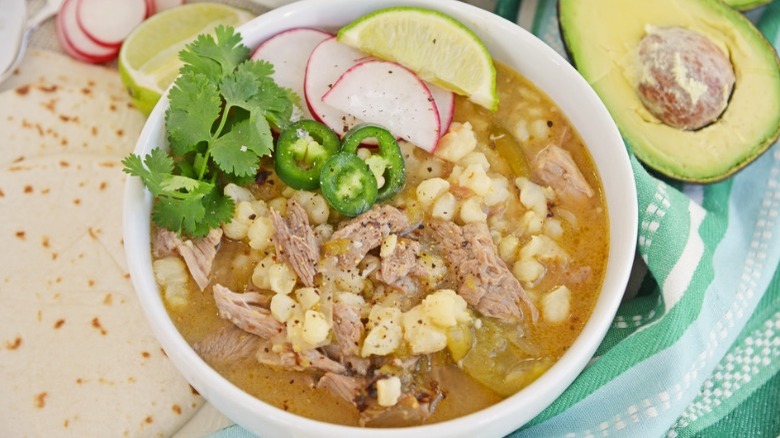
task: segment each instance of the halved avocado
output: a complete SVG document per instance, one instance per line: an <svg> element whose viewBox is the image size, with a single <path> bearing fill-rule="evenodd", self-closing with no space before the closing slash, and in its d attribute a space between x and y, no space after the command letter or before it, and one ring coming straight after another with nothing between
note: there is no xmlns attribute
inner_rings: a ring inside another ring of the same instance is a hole
<svg viewBox="0 0 780 438"><path fill-rule="evenodd" d="M780 61L774 49L753 24L738 12L720 1L704 0L559 0L558 11L563 40L575 66L605 103L625 139L638 158L648 166L672 178L699 183L719 181L747 165L772 145L780 133ZM705 36L727 55L734 69L735 82L727 107L716 121L698 130L685 130L668 126L649 112L638 97L637 90L640 74L637 46L647 33L656 27L683 27Z"/></svg>

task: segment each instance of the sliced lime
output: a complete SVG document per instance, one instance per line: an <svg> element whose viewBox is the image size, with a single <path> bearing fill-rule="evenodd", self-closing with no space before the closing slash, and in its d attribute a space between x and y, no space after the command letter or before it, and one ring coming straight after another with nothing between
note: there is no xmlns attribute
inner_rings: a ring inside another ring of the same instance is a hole
<svg viewBox="0 0 780 438"><path fill-rule="evenodd" d="M214 28L222 24L236 27L254 17L249 12L226 5L214 3L192 3L169 9L155 15L141 23L124 41L119 56L118 65L122 81L128 89L137 108L146 114L150 112L166 88L174 81L182 64L178 57L180 51L200 34L213 32Z"/></svg>
<svg viewBox="0 0 780 438"><path fill-rule="evenodd" d="M467 97L473 102L494 111L498 102L496 91L496 75L492 57L479 37L466 26L445 14L428 9L413 7L393 7L376 11L358 19L340 30L337 37L338 41L383 59L397 62L413 71L423 79L444 88Z"/></svg>

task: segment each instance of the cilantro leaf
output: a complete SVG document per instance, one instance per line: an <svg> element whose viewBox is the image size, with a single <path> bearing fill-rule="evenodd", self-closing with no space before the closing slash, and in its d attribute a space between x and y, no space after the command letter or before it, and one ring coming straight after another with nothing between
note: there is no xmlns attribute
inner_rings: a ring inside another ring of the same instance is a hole
<svg viewBox="0 0 780 438"><path fill-rule="evenodd" d="M152 220L159 225L179 233L184 232L190 234L197 229L197 223L201 222L206 214L203 205L203 198L214 190L213 184L184 176L173 174L174 166L173 160L166 152L159 148L155 148L143 160L137 155L131 154L123 160L124 171L130 175L140 177L155 198L152 213Z"/></svg>
<svg viewBox="0 0 780 438"><path fill-rule="evenodd" d="M251 109L250 100L259 92L259 84L255 77L250 73L245 71L237 70L237 71L225 77L221 83L220 90L225 99L226 105L231 106L237 106L249 110Z"/></svg>
<svg viewBox="0 0 780 438"><path fill-rule="evenodd" d="M297 93L292 90L288 88L284 88L284 90L288 98L292 104L301 107L304 101ZM292 112L292 107L291 110Z"/></svg>
<svg viewBox="0 0 780 438"><path fill-rule="evenodd" d="M244 107L245 109L254 110L258 110L273 124L280 129L284 129L288 125L292 115L293 103L298 101L298 97L293 91L278 85L272 78L273 71L273 65L266 61L252 60L240 64L237 70L237 74L253 76L257 82L258 90L249 103L251 108Z"/></svg>
<svg viewBox="0 0 780 438"><path fill-rule="evenodd" d="M258 93L263 94L268 94L268 86L266 85L268 82L281 89L274 81L272 76L274 72L274 68L272 64L264 60L248 60L237 67L236 72L237 75L246 75L254 78L258 87Z"/></svg>
<svg viewBox="0 0 780 438"><path fill-rule="evenodd" d="M233 72L237 66L249 56L250 49L242 44L240 34L236 33L232 27L221 25L215 28L216 40L210 35L199 35L196 40L186 46L186 50L180 52L179 57L185 64L182 68L182 72L191 72L204 74L208 77L219 79Z"/></svg>
<svg viewBox="0 0 780 438"><path fill-rule="evenodd" d="M216 43L211 35L199 35L196 40L189 44L186 49L179 52L179 58L184 64L180 70L180 74L201 74L210 78L218 78L222 76L222 67L217 61L208 57L202 57L195 51L193 51L193 47L199 47L216 46Z"/></svg>
<svg viewBox="0 0 780 438"><path fill-rule="evenodd" d="M273 148L273 136L271 130L270 124L260 110L254 110L250 112L249 122L250 126L250 138L249 140L252 148L259 156L270 155Z"/></svg>
<svg viewBox="0 0 780 438"><path fill-rule="evenodd" d="M230 131L216 139L213 143L211 149L211 157L223 172L238 176L244 176L256 173L259 162L258 154L250 148L249 124L247 119L233 125Z"/></svg>
<svg viewBox="0 0 780 438"><path fill-rule="evenodd" d="M141 157L132 153L123 159L124 171L130 175L140 177L153 196L159 196L163 191L162 185L166 176L172 173L173 169L173 159L161 149L155 147L143 162Z"/></svg>
<svg viewBox="0 0 780 438"><path fill-rule="evenodd" d="M212 184L185 176L173 175L174 165L173 159L163 150L155 147L143 160L137 155L131 154L123 160L124 171L130 175L140 177L151 193L157 197L164 196L183 199L198 199L211 190Z"/></svg>
<svg viewBox="0 0 780 438"><path fill-rule="evenodd" d="M215 186L206 194L197 200L164 198L158 199L153 206L152 218L155 223L170 230L196 238L206 236L212 228L216 228L232 219L234 203L230 197L226 196Z"/></svg>
<svg viewBox="0 0 780 438"><path fill-rule="evenodd" d="M176 175L170 175L169 177L164 179L161 185L164 191L170 193L181 191L194 194L198 192L201 188L201 181L188 177Z"/></svg>
<svg viewBox="0 0 780 438"><path fill-rule="evenodd" d="M223 223L228 223L232 220L235 204L232 198L223 194L219 189L215 188L202 199L206 213L199 227L193 234L200 236L206 236L210 229L220 227Z"/></svg>
<svg viewBox="0 0 780 438"><path fill-rule="evenodd" d="M166 112L166 123L170 145L174 155L183 155L196 150L198 145L203 142L209 142L212 137L212 127L220 115L222 104L219 91L216 85L205 76L201 74L188 73L178 77L169 93L170 106Z"/></svg>
<svg viewBox="0 0 780 438"><path fill-rule="evenodd" d="M248 60L237 67L237 72L248 73L252 75L259 80L262 80L267 78L271 78L274 72L273 64L264 60Z"/></svg>
<svg viewBox="0 0 780 438"><path fill-rule="evenodd" d="M291 91L276 84L272 79L269 78L262 81L260 90L253 101L254 107L260 110L264 117L275 126L281 129L286 128L290 123L290 119L292 115L293 105L290 96Z"/></svg>
<svg viewBox="0 0 780 438"><path fill-rule="evenodd" d="M158 226L192 237L206 236L210 230L230 221L233 215L234 201L223 193L224 186L231 182L241 185L251 184L259 168L262 156L269 155L273 149L271 125L282 128L289 126L294 103L300 98L290 90L279 86L273 80L273 65L267 62L247 60L250 50L242 44L240 35L232 27L220 26L215 29L215 37L201 34L178 55L185 62L169 93L169 107L165 115L167 135L170 146L170 155L162 149L154 149L144 158L131 154L123 160L125 172L141 178L155 198L151 218Z"/></svg>
<svg viewBox="0 0 780 438"><path fill-rule="evenodd" d="M213 141L211 152L215 162L223 171L241 178L256 173L259 161L258 157L269 154L273 147L273 139L267 115L290 106L285 93L284 102L277 102L280 98L279 89L269 76L273 71L272 64L265 62L247 61L238 66L235 72L223 79L220 90L225 100L227 108L238 107L248 111L249 121L242 120L232 126L229 132ZM248 152L254 152L254 156L247 155ZM264 108L268 106L274 105L274 108ZM270 89L274 94L268 93Z"/></svg>
<svg viewBox="0 0 780 438"><path fill-rule="evenodd" d="M186 199L179 199L167 197L156 198L156 200L153 205L152 214L152 220L158 225L180 234L186 234L195 237L201 236L198 232L198 225L205 218L206 210L202 202L202 198L196 199L192 198Z"/></svg>

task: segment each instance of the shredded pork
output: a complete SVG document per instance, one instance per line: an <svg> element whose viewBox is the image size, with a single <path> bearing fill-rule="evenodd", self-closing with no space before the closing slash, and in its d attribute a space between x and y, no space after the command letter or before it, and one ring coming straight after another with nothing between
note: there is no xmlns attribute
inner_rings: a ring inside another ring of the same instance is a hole
<svg viewBox="0 0 780 438"><path fill-rule="evenodd" d="M220 317L228 320L244 331L254 334L264 339L273 339L280 336L284 336L286 332L285 326L274 318L267 309L260 304L266 300L257 292L236 293L219 284L215 284L212 288L216 304Z"/></svg>
<svg viewBox="0 0 780 438"><path fill-rule="evenodd" d="M349 376L332 373L325 373L317 383L317 389L325 389L354 405L360 404L360 400L365 394L366 389L370 380L360 376Z"/></svg>
<svg viewBox="0 0 780 438"><path fill-rule="evenodd" d="M231 362L253 357L256 353L261 343L261 338L255 335L242 330L233 325L230 325L210 334L200 341L193 345L193 349L205 360L210 363L219 362Z"/></svg>
<svg viewBox="0 0 780 438"><path fill-rule="evenodd" d="M351 220L341 228L335 231L327 245L331 248L335 247L339 250L329 252L326 256L328 256L328 266L334 265L338 269L345 271L356 268L369 251L381 245L383 239L392 233L402 234L410 231L411 227L409 220L403 212L389 204L375 207Z"/></svg>
<svg viewBox="0 0 780 438"><path fill-rule="evenodd" d="M403 290L408 290L415 289L415 285L410 277L424 277L427 273L423 266L419 263L418 259L421 247L419 242L408 238L398 237L397 242L389 252L382 255L380 269L376 278L380 281L392 287Z"/></svg>
<svg viewBox="0 0 780 438"><path fill-rule="evenodd" d="M264 342L258 350L256 357L259 363L273 367L298 371L315 370L332 373L343 374L347 372L346 367L342 364L331 359L317 349L311 349L298 352L293 349L291 344L285 343L273 345L269 342Z"/></svg>
<svg viewBox="0 0 780 438"><path fill-rule="evenodd" d="M461 227L451 221L433 220L426 224L426 231L445 259L450 269L454 271L458 288L457 292L467 303L483 315L497 318L507 322L523 321L523 312L520 306L521 300L530 311L533 322L538 318L538 312L518 281L497 253L486 224L482 223L472 223Z"/></svg>
<svg viewBox="0 0 780 438"><path fill-rule="evenodd" d="M277 249L277 255L287 262L296 272L304 285L314 287L314 278L317 272L317 267L320 255L319 242L313 230L310 226L307 214L304 208L294 199L290 199L287 204L286 213L288 217L284 220L278 212L271 210L271 216L275 228L274 237Z"/></svg>
<svg viewBox="0 0 780 438"><path fill-rule="evenodd" d="M178 253L183 259L192 277L202 292L209 284L209 276L223 233L221 228L212 228L206 237L184 241L175 233L163 228L159 228L152 242L154 256L159 258Z"/></svg>
<svg viewBox="0 0 780 438"><path fill-rule="evenodd" d="M535 158L535 171L539 178L554 189L557 193L582 196L592 197L594 193L584 176L574 161L574 159L568 151L556 145L552 144L539 151Z"/></svg>
<svg viewBox="0 0 780 438"><path fill-rule="evenodd" d="M365 333L365 329L360 316L360 308L354 305L338 302L333 305L333 328L339 347L341 355L345 357L350 356L358 356L360 349L360 343Z"/></svg>

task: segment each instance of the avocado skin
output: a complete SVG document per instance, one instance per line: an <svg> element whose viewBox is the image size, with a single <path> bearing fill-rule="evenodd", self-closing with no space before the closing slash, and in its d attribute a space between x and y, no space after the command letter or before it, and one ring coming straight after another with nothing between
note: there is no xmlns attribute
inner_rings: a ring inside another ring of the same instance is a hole
<svg viewBox="0 0 780 438"><path fill-rule="evenodd" d="M740 72L743 62L753 70L762 67L764 86L747 96L745 90L750 90L755 78L738 76L734 92L740 92L740 103L729 107L719 120L697 131L679 131L669 138L676 150L661 150L665 134L646 135L655 131L669 132L670 128L656 119L653 123L627 123L640 104L634 88L617 100L608 90L613 87L609 80L600 81L609 64L619 64L614 58L594 62L592 53L582 48L590 42L587 25L608 26L603 13L609 8L614 16L638 15L630 19L641 21L643 26L687 25L695 30L699 27L704 28L703 18L694 13L695 21L682 21L679 14L668 20L642 14L641 1L625 0L616 6L615 0L559 0L557 9L559 26L565 49L573 64L601 97L615 120L626 142L640 161L656 173L681 181L695 183L712 183L728 178L752 162L768 149L780 137L780 60L774 48L751 22L740 13L720 1L702 0L657 0L650 2L656 10L664 8L665 4L683 9L690 4L694 9L709 9L706 19L719 18L724 28L735 31L751 43L753 58L731 57L735 69ZM736 129L732 122L748 121L755 116L755 111L745 104L746 96L762 104L761 109L769 109L758 128ZM716 157L711 170L697 161L712 159L703 138L730 152L723 157ZM710 32L710 38L725 45L728 54L732 56L737 44L729 38L738 38L726 34L714 35ZM627 45L629 40L637 45L641 36L635 33L624 38L619 33L612 39ZM573 18L580 18L578 14L594 18L583 24L585 30L578 29ZM728 131L738 131L741 142L727 143L723 138L735 139ZM690 149L686 156L676 156L677 152ZM580 14L584 9L591 9L587 14ZM745 152L733 154L733 150Z"/></svg>

